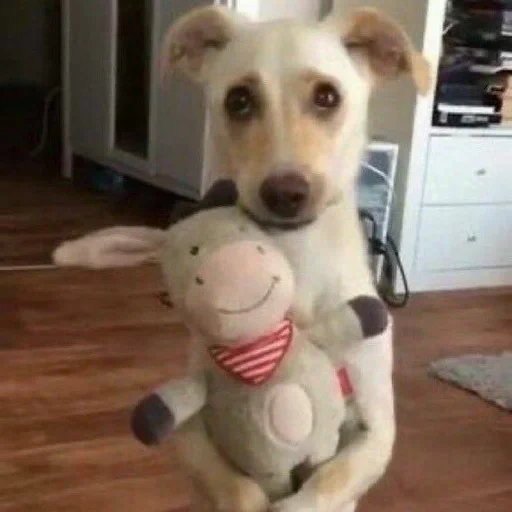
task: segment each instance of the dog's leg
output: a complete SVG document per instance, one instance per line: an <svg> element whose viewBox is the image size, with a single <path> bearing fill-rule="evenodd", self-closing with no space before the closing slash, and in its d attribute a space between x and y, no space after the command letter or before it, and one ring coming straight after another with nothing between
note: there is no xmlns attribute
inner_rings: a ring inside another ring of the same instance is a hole
<svg viewBox="0 0 512 512"><path fill-rule="evenodd" d="M346 360L351 373L357 405L365 428L359 437L336 456L316 471L297 494L274 505L272 509L281 512L327 511L349 505L367 492L384 474L391 458L395 439L395 424L392 376L393 361L392 346L392 324L382 335L368 339L353 347L346 355Z"/></svg>
<svg viewBox="0 0 512 512"><path fill-rule="evenodd" d="M204 509L205 502L211 504L211 512L266 512L268 508L268 499L259 485L254 481L240 474L224 460L210 440L201 419L199 415L175 433L175 446L180 462L193 481L196 488L201 488L201 502Z"/></svg>

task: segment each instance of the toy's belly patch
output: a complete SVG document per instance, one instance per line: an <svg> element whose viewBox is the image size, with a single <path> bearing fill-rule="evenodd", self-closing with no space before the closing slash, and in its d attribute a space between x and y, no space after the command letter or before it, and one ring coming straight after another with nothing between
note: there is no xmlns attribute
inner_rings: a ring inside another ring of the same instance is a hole
<svg viewBox="0 0 512 512"><path fill-rule="evenodd" d="M267 398L266 405L267 427L271 436L279 443L283 443L287 445L296 446L307 440L312 433L314 417L313 406L310 398L303 388L297 385L292 384L276 385L272 390Z"/></svg>

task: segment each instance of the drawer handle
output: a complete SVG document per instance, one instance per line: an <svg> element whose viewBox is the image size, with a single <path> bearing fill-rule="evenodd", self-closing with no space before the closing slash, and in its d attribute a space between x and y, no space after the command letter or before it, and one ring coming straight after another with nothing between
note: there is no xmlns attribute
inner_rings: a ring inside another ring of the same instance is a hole
<svg viewBox="0 0 512 512"><path fill-rule="evenodd" d="M487 170L483 168L478 170L477 169L476 174L478 176L486 176L487 174Z"/></svg>
<svg viewBox="0 0 512 512"><path fill-rule="evenodd" d="M473 235L469 236L468 235L467 241L470 243L474 243L478 241L478 240L477 236Z"/></svg>

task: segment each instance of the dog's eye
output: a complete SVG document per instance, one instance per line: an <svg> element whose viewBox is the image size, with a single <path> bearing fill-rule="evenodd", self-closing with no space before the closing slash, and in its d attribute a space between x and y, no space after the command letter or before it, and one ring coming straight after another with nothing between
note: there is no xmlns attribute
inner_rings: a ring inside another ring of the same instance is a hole
<svg viewBox="0 0 512 512"><path fill-rule="evenodd" d="M316 107L322 111L330 111L338 108L341 102L341 96L336 87L328 82L318 84L315 88L313 96L313 101Z"/></svg>
<svg viewBox="0 0 512 512"><path fill-rule="evenodd" d="M199 253L200 248L197 246L193 246L190 250L190 254L194 256L198 255Z"/></svg>
<svg viewBox="0 0 512 512"><path fill-rule="evenodd" d="M238 86L231 89L226 96L225 107L228 114L232 119L243 121L251 119L255 113L257 108L257 101L252 91L247 86Z"/></svg>

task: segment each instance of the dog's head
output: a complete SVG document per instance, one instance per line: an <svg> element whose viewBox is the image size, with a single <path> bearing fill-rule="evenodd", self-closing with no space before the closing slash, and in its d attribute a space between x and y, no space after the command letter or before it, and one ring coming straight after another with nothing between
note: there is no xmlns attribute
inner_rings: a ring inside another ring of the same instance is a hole
<svg viewBox="0 0 512 512"><path fill-rule="evenodd" d="M164 69L179 68L204 86L207 97L214 145L222 170L236 181L243 206L261 221L293 225L313 219L329 204L351 188L357 173L366 140L367 105L373 88L382 81L404 74L410 75L421 94L429 89L429 66L414 49L410 40L398 25L377 10L361 8L345 21L333 15L321 22L308 24L291 21L259 23L252 22L225 8L211 7L193 10L170 28L164 47Z"/></svg>

